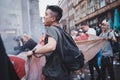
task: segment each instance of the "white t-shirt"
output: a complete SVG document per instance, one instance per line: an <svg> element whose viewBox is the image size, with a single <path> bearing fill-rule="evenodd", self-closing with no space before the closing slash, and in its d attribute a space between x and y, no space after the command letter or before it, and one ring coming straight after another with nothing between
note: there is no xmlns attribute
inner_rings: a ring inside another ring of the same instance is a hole
<svg viewBox="0 0 120 80"><path fill-rule="evenodd" d="M89 28L87 32L85 33L89 34L96 35L96 32L93 28Z"/></svg>

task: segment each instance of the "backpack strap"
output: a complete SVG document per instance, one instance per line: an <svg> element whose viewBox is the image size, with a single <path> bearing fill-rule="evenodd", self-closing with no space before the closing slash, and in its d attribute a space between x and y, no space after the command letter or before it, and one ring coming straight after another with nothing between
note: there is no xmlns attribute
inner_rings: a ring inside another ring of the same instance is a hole
<svg viewBox="0 0 120 80"><path fill-rule="evenodd" d="M108 32L107 35L108 38L110 36L110 32Z"/></svg>
<svg viewBox="0 0 120 80"><path fill-rule="evenodd" d="M61 55L61 60L63 61L62 57L63 58L64 58L63 47L62 47L64 39L63 41L62 31L63 33L62 29L58 26L54 26L54 28L58 36L59 42L60 55L59 53L60 57Z"/></svg>

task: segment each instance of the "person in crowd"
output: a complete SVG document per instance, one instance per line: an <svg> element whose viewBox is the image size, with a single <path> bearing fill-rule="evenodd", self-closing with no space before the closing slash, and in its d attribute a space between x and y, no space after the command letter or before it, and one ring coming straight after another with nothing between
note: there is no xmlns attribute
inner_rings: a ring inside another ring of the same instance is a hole
<svg viewBox="0 0 120 80"><path fill-rule="evenodd" d="M88 23L87 22L83 22L82 24L81 22L81 29L82 29L84 33L95 35L96 35L96 33L95 29L89 27Z"/></svg>
<svg viewBox="0 0 120 80"><path fill-rule="evenodd" d="M20 80L20 79L17 74L13 66L13 65L10 60L8 56L7 55L4 45L0 34L0 80Z"/></svg>
<svg viewBox="0 0 120 80"><path fill-rule="evenodd" d="M72 32L71 30L71 35L74 40L77 36L78 34L78 31L77 30L73 30Z"/></svg>
<svg viewBox="0 0 120 80"><path fill-rule="evenodd" d="M43 46L44 45L45 33L42 33L41 37L40 35L40 44Z"/></svg>
<svg viewBox="0 0 120 80"><path fill-rule="evenodd" d="M95 80L94 77L94 67L95 67L98 73L98 75L97 79L99 80L100 79L100 75L101 75L99 67L97 63L98 61L97 62L98 58L98 55L95 56L95 57L88 62L90 73L90 80ZM82 29L84 33L89 34L96 35L96 31L92 28L90 28L87 22L83 22L82 24L81 22L81 29Z"/></svg>
<svg viewBox="0 0 120 80"><path fill-rule="evenodd" d="M115 33L117 37L118 49L118 58L119 56L118 60L117 65L120 65L120 33L118 31L114 31L117 33Z"/></svg>
<svg viewBox="0 0 120 80"><path fill-rule="evenodd" d="M79 28L77 36L73 39L76 41L88 40L89 36L89 35L83 32L81 28L80 30Z"/></svg>
<svg viewBox="0 0 120 80"><path fill-rule="evenodd" d="M63 64L61 63L61 59L58 53L59 53L58 42L59 44L58 39L59 41L58 36L56 32L55 27L59 27L60 26L59 23L60 18L61 20L63 10L58 6L54 5L49 5L51 6L47 6L44 18L44 24L47 28L46 27L47 31L46 29L45 43L44 46L40 47L42 48L37 48L33 50L28 52L27 55L30 56L34 54L42 54L46 56L46 62L45 66L44 66L42 71L44 76L45 76L46 80L70 80L69 78L69 74L67 73L69 73L66 68L62 66ZM63 70L64 68L64 72Z"/></svg>
<svg viewBox="0 0 120 80"><path fill-rule="evenodd" d="M96 26L95 29L96 31L96 35L99 36L102 31L100 26Z"/></svg>
<svg viewBox="0 0 120 80"><path fill-rule="evenodd" d="M24 51L28 50L26 51L31 50L38 44L29 36L30 35L25 34L24 34L22 38L24 43L22 47L21 45L21 49Z"/></svg>
<svg viewBox="0 0 120 80"><path fill-rule="evenodd" d="M29 35L25 34L24 34L21 39L21 40L23 44L17 47L15 47L16 51L18 49L21 51L18 53L30 50L32 50L37 44Z"/></svg>
<svg viewBox="0 0 120 80"><path fill-rule="evenodd" d="M15 43L16 41L16 46L14 47L15 55L20 54L18 53L22 52L21 46L23 46L24 42L23 44L23 39L22 38L18 36L19 37L14 38Z"/></svg>
<svg viewBox="0 0 120 80"><path fill-rule="evenodd" d="M101 50L102 54L101 65L101 74L102 80L106 80L106 70L107 68L110 78L110 80L116 80L114 78L113 63L113 52L110 41L113 40L111 41L116 41L114 34L109 30L109 24L108 19L107 21L106 19L102 21L101 25L102 33L100 34L100 38L101 37L106 40L107 40L106 44L105 45Z"/></svg>
<svg viewBox="0 0 120 80"><path fill-rule="evenodd" d="M112 29L111 33L112 31L115 37L116 41L112 42L111 42L113 50L113 52L114 54L119 52L120 51L119 42L119 32L116 30L114 30Z"/></svg>

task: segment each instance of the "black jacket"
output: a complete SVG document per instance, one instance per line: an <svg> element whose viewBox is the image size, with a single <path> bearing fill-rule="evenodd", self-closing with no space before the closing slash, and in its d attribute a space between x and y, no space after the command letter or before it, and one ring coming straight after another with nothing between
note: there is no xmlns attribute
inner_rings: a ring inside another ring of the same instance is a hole
<svg viewBox="0 0 120 80"><path fill-rule="evenodd" d="M37 44L34 40L30 39L22 46L21 47L24 52L27 48L27 50L32 50Z"/></svg>
<svg viewBox="0 0 120 80"><path fill-rule="evenodd" d="M18 46L14 48L14 50L18 50L20 51L16 54L18 54L24 51L32 50L37 44L34 40L30 39L24 44L22 45L24 46Z"/></svg>
<svg viewBox="0 0 120 80"><path fill-rule="evenodd" d="M20 80L11 62L8 56L7 55L2 41L1 36L0 37L0 80Z"/></svg>

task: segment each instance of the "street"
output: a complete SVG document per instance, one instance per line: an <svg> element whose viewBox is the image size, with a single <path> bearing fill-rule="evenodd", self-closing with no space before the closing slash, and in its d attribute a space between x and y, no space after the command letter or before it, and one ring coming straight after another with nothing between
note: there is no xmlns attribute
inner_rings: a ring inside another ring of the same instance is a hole
<svg viewBox="0 0 120 80"><path fill-rule="evenodd" d="M114 65L114 70L115 76L115 80L120 80L120 75L119 77L120 69L120 65ZM85 66L85 80L90 80L90 73L88 72L90 72L87 64ZM95 74L95 79L97 75L95 68L94 70ZM108 75L107 80L109 80L109 76Z"/></svg>

